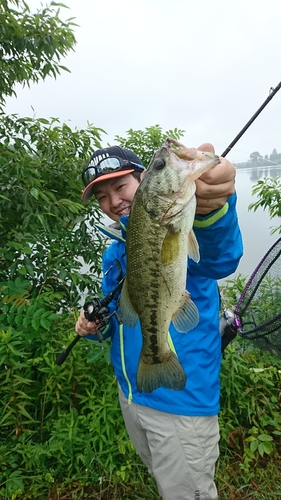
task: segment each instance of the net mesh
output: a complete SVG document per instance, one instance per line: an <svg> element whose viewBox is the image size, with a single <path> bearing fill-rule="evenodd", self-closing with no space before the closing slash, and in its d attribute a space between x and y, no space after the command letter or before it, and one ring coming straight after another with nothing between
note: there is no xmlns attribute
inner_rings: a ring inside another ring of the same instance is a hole
<svg viewBox="0 0 281 500"><path fill-rule="evenodd" d="M269 351L281 358L281 251L281 237L269 250L251 276L239 300L235 310L235 321L239 334L246 339L250 340L261 349Z"/></svg>

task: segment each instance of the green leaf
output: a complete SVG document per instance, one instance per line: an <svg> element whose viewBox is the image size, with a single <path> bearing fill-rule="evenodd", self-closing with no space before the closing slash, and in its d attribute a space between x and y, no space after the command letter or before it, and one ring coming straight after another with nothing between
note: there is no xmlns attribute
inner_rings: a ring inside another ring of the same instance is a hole
<svg viewBox="0 0 281 500"><path fill-rule="evenodd" d="M33 265L30 264L26 264L26 269L30 276L34 277L35 273L34 274L34 269Z"/></svg>
<svg viewBox="0 0 281 500"><path fill-rule="evenodd" d="M23 317L21 315L17 315L15 318L15 322L17 326L21 325L23 321Z"/></svg>
<svg viewBox="0 0 281 500"><path fill-rule="evenodd" d="M40 319L38 318L33 318L31 322L32 327L33 327L37 332L40 326Z"/></svg>
<svg viewBox="0 0 281 500"><path fill-rule="evenodd" d="M263 457L265 451L264 446L263 442L262 444L261 442L258 446L258 451L261 457Z"/></svg>
<svg viewBox="0 0 281 500"><path fill-rule="evenodd" d="M24 267L20 267L19 266L18 271L21 275L26 276L27 272L26 266L22 266Z"/></svg>
<svg viewBox="0 0 281 500"><path fill-rule="evenodd" d="M31 317L26 315L23 319L23 322L22 323L25 328L27 328L31 323Z"/></svg>
<svg viewBox="0 0 281 500"><path fill-rule="evenodd" d="M258 436L258 438L259 440L264 442L267 441L271 441L273 440L272 436L266 434L262 434Z"/></svg>
<svg viewBox="0 0 281 500"><path fill-rule="evenodd" d="M41 309L36 310L33 315L33 318L37 318L42 316L42 315L45 311L45 309L43 308L39 308Z"/></svg>
<svg viewBox="0 0 281 500"><path fill-rule="evenodd" d="M30 193L37 201L39 197L39 193L38 189L34 188L31 188Z"/></svg>
<svg viewBox="0 0 281 500"><path fill-rule="evenodd" d="M50 325L51 323L45 319L44 318L40 320L40 323L43 328L47 330L51 329L50 328Z"/></svg>
<svg viewBox="0 0 281 500"><path fill-rule="evenodd" d="M267 454L270 454L273 450L272 444L268 442L263 442L262 444L263 448L263 452Z"/></svg>
<svg viewBox="0 0 281 500"><path fill-rule="evenodd" d="M252 452L255 452L257 449L259 445L259 444L258 440L253 440L250 445L250 448Z"/></svg>
<svg viewBox="0 0 281 500"><path fill-rule="evenodd" d="M26 311L27 316L31 317L31 315L32 317L36 309L37 305L36 303L27 308L27 313Z"/></svg>

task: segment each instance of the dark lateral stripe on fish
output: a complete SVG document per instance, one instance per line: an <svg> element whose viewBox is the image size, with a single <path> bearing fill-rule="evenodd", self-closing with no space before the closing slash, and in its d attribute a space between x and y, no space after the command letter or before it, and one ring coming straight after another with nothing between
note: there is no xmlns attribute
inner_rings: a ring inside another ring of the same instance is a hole
<svg viewBox="0 0 281 500"><path fill-rule="evenodd" d="M159 356L159 349L158 342L157 331L156 327L152 326L147 330L152 334L146 339L148 340L147 344L146 351L149 352L149 357L151 361L151 364L154 364L161 363L161 360Z"/></svg>

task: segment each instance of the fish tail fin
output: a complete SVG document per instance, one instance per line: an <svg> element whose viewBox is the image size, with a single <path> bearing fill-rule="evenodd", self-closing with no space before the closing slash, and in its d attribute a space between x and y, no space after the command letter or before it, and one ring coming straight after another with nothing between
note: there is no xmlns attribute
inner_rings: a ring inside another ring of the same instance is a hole
<svg viewBox="0 0 281 500"><path fill-rule="evenodd" d="M144 357L141 355L138 368L137 377L137 387L139 392L146 391L144 392L150 393L161 386L173 390L181 390L185 387L186 381L186 375L176 355L171 350L168 357L164 361L153 364L149 364L144 361Z"/></svg>

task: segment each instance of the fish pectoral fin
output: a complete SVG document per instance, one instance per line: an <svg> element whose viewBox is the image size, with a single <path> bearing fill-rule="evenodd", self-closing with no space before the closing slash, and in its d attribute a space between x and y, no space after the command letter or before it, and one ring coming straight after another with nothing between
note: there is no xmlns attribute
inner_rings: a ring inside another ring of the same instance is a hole
<svg viewBox="0 0 281 500"><path fill-rule="evenodd" d="M177 232L168 231L164 239L161 251L161 260L163 264L164 265L168 265L172 263L179 257L180 249L180 234L181 233Z"/></svg>
<svg viewBox="0 0 281 500"><path fill-rule="evenodd" d="M181 302L180 306L172 318L172 322L176 329L181 333L185 333L196 327L199 321L199 313L197 307L191 299L190 294L186 291Z"/></svg>
<svg viewBox="0 0 281 500"><path fill-rule="evenodd" d="M192 228L188 235L188 255L193 261L198 262L199 262L200 259L199 246L194 232Z"/></svg>
<svg viewBox="0 0 281 500"><path fill-rule="evenodd" d="M120 298L120 309L121 319L124 323L130 327L134 327L136 324L138 320L138 315L132 306L128 291L127 283L127 279L125 279L122 289L121 295Z"/></svg>

